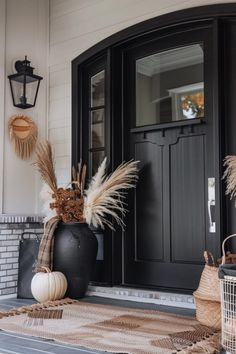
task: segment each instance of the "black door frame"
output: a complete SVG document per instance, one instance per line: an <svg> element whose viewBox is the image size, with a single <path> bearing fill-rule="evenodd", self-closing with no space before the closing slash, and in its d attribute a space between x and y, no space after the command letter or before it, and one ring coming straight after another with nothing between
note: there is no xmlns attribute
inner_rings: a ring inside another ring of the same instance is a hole
<svg viewBox="0 0 236 354"><path fill-rule="evenodd" d="M216 217L218 220L222 220L220 234L224 235L227 228L227 215L226 200L224 196L224 187L221 180L222 172L221 162L226 150L225 146L224 125L221 115L224 107L223 96L223 57L222 42L221 19L230 18L236 15L236 4L228 3L230 4L222 4L197 7L185 10L178 11L145 21L117 33L97 44L80 55L72 61L72 165L76 164L81 156L83 157L82 144L83 96L82 98L83 86L83 72L88 62L104 53L107 57L110 82L109 92L111 96L110 115L110 125L111 139L108 148L111 152L111 168L117 165L123 159L123 151L115 143L113 136L118 135L122 136L123 132L123 125L122 120L118 119L122 116L121 94L122 80L122 48L126 47L130 42L146 36L158 36L164 31L168 31L172 29L190 25L194 26L203 21L213 21L214 32L213 37L214 47L213 54L214 60L212 64L214 73L213 81L213 87L214 103L213 110L216 124L215 131L215 135L219 143L215 145L216 160L219 166L217 174L219 185L215 187L218 192L217 198L221 206L220 211ZM111 237L110 246L110 255L107 266L112 269L106 283L113 285L122 283L122 264L120 260L122 252L121 229L107 237ZM119 69L115 71L113 67L118 67Z"/></svg>

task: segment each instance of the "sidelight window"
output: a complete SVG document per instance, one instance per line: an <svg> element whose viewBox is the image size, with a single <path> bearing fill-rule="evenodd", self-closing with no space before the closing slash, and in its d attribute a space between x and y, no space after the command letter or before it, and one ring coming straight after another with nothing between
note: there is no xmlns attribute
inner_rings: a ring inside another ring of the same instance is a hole
<svg viewBox="0 0 236 354"><path fill-rule="evenodd" d="M104 126L105 122L105 69L93 75L90 79L90 106L89 110L90 124L89 128L90 132L89 153L89 159L90 171L93 175L97 170L100 164L105 156L105 130Z"/></svg>

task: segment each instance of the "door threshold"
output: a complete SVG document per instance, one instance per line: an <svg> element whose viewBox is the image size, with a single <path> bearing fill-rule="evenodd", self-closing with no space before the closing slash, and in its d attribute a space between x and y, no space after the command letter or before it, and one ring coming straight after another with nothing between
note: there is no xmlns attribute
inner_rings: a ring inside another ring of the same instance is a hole
<svg viewBox="0 0 236 354"><path fill-rule="evenodd" d="M145 303L150 303L167 306L178 307L182 308L195 309L195 304L194 299L192 295L166 292L151 290L147 290L139 289L124 287L106 287L89 285L86 295L89 296L97 296L107 298L122 300L126 300Z"/></svg>

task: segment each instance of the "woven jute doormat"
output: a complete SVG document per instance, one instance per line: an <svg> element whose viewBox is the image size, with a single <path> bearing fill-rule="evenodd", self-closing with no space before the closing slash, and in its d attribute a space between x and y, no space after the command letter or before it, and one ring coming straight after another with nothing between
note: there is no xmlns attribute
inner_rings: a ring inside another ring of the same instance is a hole
<svg viewBox="0 0 236 354"><path fill-rule="evenodd" d="M201 353L208 353L212 354L220 352L219 333L212 329L201 325L194 318L170 314L153 310L148 310L132 309L113 306L92 304L69 299L64 300L39 304L12 310L7 312L0 312L0 329L21 334L49 339L53 339L60 342L108 352L119 353L142 354L167 354L178 353L182 354Z"/></svg>

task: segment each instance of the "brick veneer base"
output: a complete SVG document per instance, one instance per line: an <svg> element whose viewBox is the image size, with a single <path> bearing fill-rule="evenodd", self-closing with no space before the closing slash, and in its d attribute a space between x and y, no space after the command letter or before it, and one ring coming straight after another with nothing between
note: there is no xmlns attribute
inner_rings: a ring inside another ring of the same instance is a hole
<svg viewBox="0 0 236 354"><path fill-rule="evenodd" d="M19 243L22 232L31 232L42 236L43 230L43 226L41 222L28 222L14 223L0 222L0 299L2 295L3 296L15 294L17 293L18 264L19 256ZM32 234L30 237L34 237Z"/></svg>

